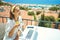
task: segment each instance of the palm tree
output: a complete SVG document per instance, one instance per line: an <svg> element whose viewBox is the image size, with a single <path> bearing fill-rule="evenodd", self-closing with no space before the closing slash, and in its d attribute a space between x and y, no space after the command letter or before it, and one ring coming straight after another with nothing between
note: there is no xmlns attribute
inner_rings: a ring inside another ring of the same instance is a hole
<svg viewBox="0 0 60 40"><path fill-rule="evenodd" d="M45 11L44 8L45 7L42 7L42 11L43 15Z"/></svg>
<svg viewBox="0 0 60 40"><path fill-rule="evenodd" d="M44 14L45 10L44 12L44 7L42 7L42 11L41 18L42 16L41 20L44 20Z"/></svg>
<svg viewBox="0 0 60 40"><path fill-rule="evenodd" d="M44 7L40 7L42 8L42 12L41 17L39 20L39 22L38 26L44 26L44 22L41 21L44 21L44 16L45 18L44 11L45 13Z"/></svg>

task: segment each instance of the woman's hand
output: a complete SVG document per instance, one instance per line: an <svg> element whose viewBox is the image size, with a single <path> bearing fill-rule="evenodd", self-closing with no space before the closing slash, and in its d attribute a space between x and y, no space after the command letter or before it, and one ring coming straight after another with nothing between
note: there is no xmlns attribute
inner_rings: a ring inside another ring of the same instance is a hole
<svg viewBox="0 0 60 40"><path fill-rule="evenodd" d="M18 35L19 37L21 35L21 31L19 29L17 33Z"/></svg>
<svg viewBox="0 0 60 40"><path fill-rule="evenodd" d="M19 40L19 35L20 37L21 32L22 31L18 30L17 34L14 40Z"/></svg>

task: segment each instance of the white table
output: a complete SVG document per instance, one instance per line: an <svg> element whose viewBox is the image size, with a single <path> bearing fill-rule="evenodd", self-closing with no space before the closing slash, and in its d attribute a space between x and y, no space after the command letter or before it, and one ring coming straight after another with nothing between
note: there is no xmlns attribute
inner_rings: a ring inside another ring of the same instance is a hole
<svg viewBox="0 0 60 40"><path fill-rule="evenodd" d="M26 29L24 30L24 32L23 32L23 37L22 38L27 39L25 38L29 30L33 30L38 32L37 40L60 40L60 30L57 29L52 29L52 28L38 27L38 26L32 26L32 27L34 27L34 29L28 29L27 27ZM33 36L31 38L30 40L32 40L33 39ZM27 26L28 27L28 26ZM30 27L31 27L31 26ZM34 35L34 34L33 35Z"/></svg>

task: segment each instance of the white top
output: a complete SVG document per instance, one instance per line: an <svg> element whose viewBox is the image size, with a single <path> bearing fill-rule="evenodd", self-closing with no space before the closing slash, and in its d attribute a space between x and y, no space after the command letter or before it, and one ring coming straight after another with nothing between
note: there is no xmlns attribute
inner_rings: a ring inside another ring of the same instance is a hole
<svg viewBox="0 0 60 40"><path fill-rule="evenodd" d="M18 20L20 24L20 26L18 27L19 28L15 30L14 33L10 39L8 36L8 34L13 27L14 27L15 23L15 21L14 20L10 20L8 17L8 21L6 26L5 35L3 40L14 40L16 36L16 32L19 30L22 30L22 26L23 24L21 16L20 15Z"/></svg>

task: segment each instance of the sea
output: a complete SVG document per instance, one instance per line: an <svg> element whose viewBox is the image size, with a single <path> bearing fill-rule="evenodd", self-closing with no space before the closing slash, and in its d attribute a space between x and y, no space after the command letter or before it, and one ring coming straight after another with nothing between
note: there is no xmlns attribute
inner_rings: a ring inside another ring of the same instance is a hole
<svg viewBox="0 0 60 40"><path fill-rule="evenodd" d="M15 4L19 3L22 4L44 4L51 5L60 4L60 0L3 0L3 1Z"/></svg>

